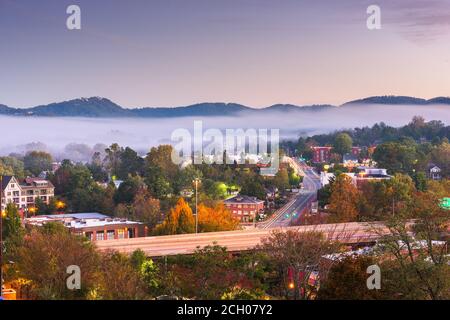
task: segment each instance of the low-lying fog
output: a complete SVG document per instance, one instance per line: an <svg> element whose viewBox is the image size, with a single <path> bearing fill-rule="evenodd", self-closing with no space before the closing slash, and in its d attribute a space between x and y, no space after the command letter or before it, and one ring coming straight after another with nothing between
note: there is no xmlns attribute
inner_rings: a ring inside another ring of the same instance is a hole
<svg viewBox="0 0 450 320"><path fill-rule="evenodd" d="M389 105L365 105L361 106L349 106L319 111L307 111L284 113L278 112L253 115L243 114L238 117L209 117L156 118L122 118L118 119L80 118L9 117L0 115L0 155L6 155L12 153L23 153L31 149L43 149L51 152L58 157L70 157L76 160L81 160L98 143L97 149L115 142L123 146L129 146L143 154L147 152L152 146L165 143L171 143L171 133L178 128L184 128L193 132L194 120L202 120L204 129L211 128L226 129L247 128L262 129L280 129L281 138L296 138L300 135L311 135L330 132L339 129L345 129L364 126L370 126L378 122L384 122L389 125L397 127L407 124L415 115L422 115L427 121L434 120L440 120L446 124L450 124L450 106L446 105L409 106ZM66 146L73 143L78 144L86 144L89 148L73 146L68 148Z"/></svg>

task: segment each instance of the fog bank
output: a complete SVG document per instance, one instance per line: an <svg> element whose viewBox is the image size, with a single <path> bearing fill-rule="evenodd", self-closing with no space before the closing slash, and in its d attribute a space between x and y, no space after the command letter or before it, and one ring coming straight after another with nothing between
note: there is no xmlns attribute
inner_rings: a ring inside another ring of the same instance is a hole
<svg viewBox="0 0 450 320"><path fill-rule="evenodd" d="M225 129L249 128L260 129L280 129L281 138L296 138L300 135L311 135L330 132L335 130L366 126L371 126L378 122L384 122L389 125L397 127L405 125L416 115L423 116L427 121L434 120L440 120L446 124L450 124L450 106L446 105L408 106L402 105L355 105L317 111L271 112L242 114L238 117L212 117L154 118L122 118L118 119L21 117L0 116L0 124L2 131L0 138L0 154L5 155L16 152L23 153L31 149L44 149L58 155L64 156L64 149L69 143L84 144L92 148L97 144L109 145L116 142L123 146L129 146L143 154L148 151L150 147L171 142L170 138L173 131L179 128L184 128L193 132L194 121L202 120L204 129L212 128Z"/></svg>

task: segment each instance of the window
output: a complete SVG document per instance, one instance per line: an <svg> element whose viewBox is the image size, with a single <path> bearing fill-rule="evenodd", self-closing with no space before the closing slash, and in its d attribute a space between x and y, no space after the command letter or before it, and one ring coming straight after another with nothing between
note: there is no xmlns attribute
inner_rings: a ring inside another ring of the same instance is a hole
<svg viewBox="0 0 450 320"><path fill-rule="evenodd" d="M124 239L125 235L125 233L123 229L119 229L118 232L118 239Z"/></svg>
<svg viewBox="0 0 450 320"><path fill-rule="evenodd" d="M102 231L98 232L96 234L96 240L99 241L104 240L104 232Z"/></svg>
<svg viewBox="0 0 450 320"><path fill-rule="evenodd" d="M93 239L93 233L91 232L86 232L85 235L88 239L92 241Z"/></svg>
<svg viewBox="0 0 450 320"><path fill-rule="evenodd" d="M107 238L108 240L113 239L115 238L115 234L114 230L108 230L107 233Z"/></svg>

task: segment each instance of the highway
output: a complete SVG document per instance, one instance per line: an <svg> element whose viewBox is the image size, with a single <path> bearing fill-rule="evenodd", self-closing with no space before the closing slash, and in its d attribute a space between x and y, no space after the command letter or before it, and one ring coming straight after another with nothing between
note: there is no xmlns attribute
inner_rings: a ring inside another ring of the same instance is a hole
<svg viewBox="0 0 450 320"><path fill-rule="evenodd" d="M298 219L298 215L310 206L311 203L317 199L317 190L321 188L320 178L314 170L292 158L288 158L291 165L296 170L299 175L304 176L303 184L304 188L296 195L294 199L290 201L282 208L274 213L272 217L266 221L257 225L260 228L266 229L290 226L292 221Z"/></svg>
<svg viewBox="0 0 450 320"><path fill-rule="evenodd" d="M191 254L199 247L216 244L227 247L228 251L233 252L250 250L260 243L262 239L269 237L271 233L275 230L285 231L290 230L302 232L311 231L323 232L328 239L350 244L374 241L379 238L379 234L385 234L389 231L380 223L344 223L340 224L335 224L313 225L271 229L256 229L195 234L189 234L166 236L150 237L126 239L96 241L95 244L99 250L103 251L108 250L116 250L123 253L129 254L138 249L143 250L149 257L157 257L181 254Z"/></svg>

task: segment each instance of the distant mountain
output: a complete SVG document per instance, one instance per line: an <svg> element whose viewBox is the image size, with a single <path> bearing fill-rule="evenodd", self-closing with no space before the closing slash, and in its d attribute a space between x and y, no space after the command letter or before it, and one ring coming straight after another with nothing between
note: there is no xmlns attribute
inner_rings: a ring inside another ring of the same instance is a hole
<svg viewBox="0 0 450 320"><path fill-rule="evenodd" d="M373 104L396 105L419 105L442 104L450 104L450 98L446 97L437 97L429 100L418 98L406 96L373 96L375 97L370 97L362 99L351 101L344 104L342 106L350 105Z"/></svg>
<svg viewBox="0 0 450 320"><path fill-rule="evenodd" d="M292 112L313 111L319 111L330 108L335 108L335 106L329 105L318 105L304 106L300 106L289 104L277 104L266 108L260 109L254 109L252 110L257 110L260 112Z"/></svg>
<svg viewBox="0 0 450 320"><path fill-rule="evenodd" d="M201 103L183 107L165 108L153 108L131 109L130 112L134 115L140 117L175 117L198 116L232 116L244 111L249 111L256 110L239 104L228 103Z"/></svg>
<svg viewBox="0 0 450 320"><path fill-rule="evenodd" d="M26 109L28 115L43 116L79 117L118 117L133 116L130 110L125 109L109 100L105 98L92 97L90 98L83 98L62 102L49 104Z"/></svg>
<svg viewBox="0 0 450 320"><path fill-rule="evenodd" d="M11 108L4 105L0 104L0 114L12 115L13 114L16 112L16 109Z"/></svg>
<svg viewBox="0 0 450 320"><path fill-rule="evenodd" d="M241 113L265 114L274 112L281 113L299 113L307 111L322 111L337 107L332 105L320 105L300 106L289 104L276 104L266 108L258 109L234 103L202 103L180 107L164 108L160 107L152 108L151 107L130 109L125 108L105 98L95 97L89 98L82 98L28 108L13 108L0 104L0 115L29 116L68 117L114 118L123 117L160 118L174 117L205 116L236 116ZM441 104L450 105L450 98L446 97L438 97L428 100L418 98L403 96L376 96L348 102L340 106L359 106L369 104L398 105L422 105Z"/></svg>

